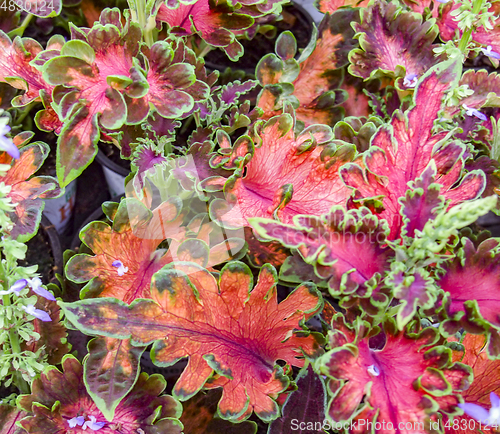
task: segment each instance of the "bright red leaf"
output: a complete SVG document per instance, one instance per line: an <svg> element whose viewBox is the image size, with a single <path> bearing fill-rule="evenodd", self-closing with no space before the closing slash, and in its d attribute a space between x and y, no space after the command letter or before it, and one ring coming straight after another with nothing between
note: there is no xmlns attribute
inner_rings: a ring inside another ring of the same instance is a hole
<svg viewBox="0 0 500 434"><path fill-rule="evenodd" d="M422 79L415 93L414 106L404 113L397 109L389 125L382 126L372 139L370 148L364 155L365 170L354 164L348 164L341 168L341 175L346 184L357 189L355 199L382 198L383 209L378 216L387 220L390 227L390 240L400 237L402 225L401 206L399 200L404 197L408 189L408 183L420 177L431 161L435 161L437 172L435 182L441 185L441 195L448 199L450 207L475 198L483 191L485 183L484 174L477 170L463 176L463 162L464 145L457 141L449 141L446 132L433 133L433 125L441 108L444 95L458 78L459 63L448 61L431 69Z"/></svg>
<svg viewBox="0 0 500 434"><path fill-rule="evenodd" d="M328 416L334 422L342 422L351 420L355 423L365 419L365 427L358 425L361 432L390 433L427 433L426 427L431 419L435 421L440 412L453 413L459 400L457 393L469 387L471 379L470 368L460 363L451 363L451 350L443 346L436 345L438 335L435 329L428 328L416 333L397 331L395 323L389 320L384 325L381 337L385 342L381 347L369 339L370 333L367 324L363 325L356 320L354 329L349 332L333 334L334 339L331 343L332 349L316 362L318 369L330 378L327 388L332 396L328 410ZM372 430L367 426L370 421L377 427ZM375 425L375 420L381 424Z"/></svg>
<svg viewBox="0 0 500 434"><path fill-rule="evenodd" d="M62 305L69 320L82 331L123 339L131 338L133 344L143 346L155 342L152 351L152 359L158 366L170 366L183 357L189 357L189 362L174 387L174 395L183 400L190 398L209 380L207 387L223 387L223 395L218 407L221 417L228 419L244 419L254 411L264 420L272 420L278 416L278 407L273 399L288 386L288 378L277 364L277 360L283 360L289 365L302 367L304 354L312 357L322 351L316 337L301 329L301 324L321 308L321 296L312 284L303 284L290 294L286 300L278 304L276 290L277 276L273 267L267 264L261 269L258 282L254 289L252 273L244 263L233 261L226 265L220 274L218 283L209 272L193 263L177 263L164 268L153 276L151 291L152 300L136 300L131 306L114 299L93 299ZM209 381L214 370L218 375Z"/></svg>
<svg viewBox="0 0 500 434"><path fill-rule="evenodd" d="M369 4L370 0L318 0L317 5L318 9L323 13L329 13L331 14L337 11L341 7L347 6L356 7L361 7L359 8L365 7Z"/></svg>

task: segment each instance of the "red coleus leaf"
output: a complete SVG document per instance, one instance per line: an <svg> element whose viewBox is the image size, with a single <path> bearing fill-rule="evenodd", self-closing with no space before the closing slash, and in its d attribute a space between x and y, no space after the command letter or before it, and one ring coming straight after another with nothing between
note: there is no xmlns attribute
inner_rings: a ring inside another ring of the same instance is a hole
<svg viewBox="0 0 500 434"><path fill-rule="evenodd" d="M291 222L294 215L301 214L321 215L328 212L333 205L344 204L351 193L338 176L338 169L347 162L352 161L356 153L353 145L327 145L332 138L331 129L325 125L314 125L307 128L297 137L293 130L294 122L291 115L285 114L273 118L264 124L260 124L256 131L253 143L246 135L239 139L232 148L232 155L212 159L212 165L216 162L222 166L226 160L228 167L239 166L230 179L211 177L201 183L206 188L219 189L225 183L224 189L226 201L215 200L211 204L211 213L224 223L230 226L247 225L248 217L277 217L285 223Z"/></svg>
<svg viewBox="0 0 500 434"><path fill-rule="evenodd" d="M28 414L27 413L12 406L4 404L0 405L0 406L0 425L2 428L2 434L21 434L26 431L15 424Z"/></svg>
<svg viewBox="0 0 500 434"><path fill-rule="evenodd" d="M152 276L166 264L172 261L172 256L168 251L156 249L164 239L174 237L183 237L184 230L180 228L180 205L177 201L166 202L152 212L137 200L130 198L121 201L114 216L109 216L113 222L111 226L103 222L92 222L82 230L80 237L95 255L79 254L72 257L66 265L66 274L69 279L77 283L89 282L82 290L81 297L113 297L129 303L138 298L150 298L150 284ZM129 221L131 212L143 218L138 221ZM141 234L141 229L149 232Z"/></svg>
<svg viewBox="0 0 500 434"><path fill-rule="evenodd" d="M454 412L456 404L460 402L456 392L465 390L471 382L471 369L462 363L451 363L451 349L436 344L439 335L435 329L428 328L416 333L397 331L395 323L390 320L385 323L381 337L385 344L377 345L369 338L372 333L359 320L355 324L355 330L347 334L339 333L340 341L334 333L335 339L331 342L332 350L317 360L316 365L320 372L330 378L327 388L332 396L328 409L328 416L334 423L352 420L360 432L393 433L427 433L426 428L431 420L436 420L440 411L450 414ZM374 428L369 427L367 422L372 422ZM366 425L361 425L363 419Z"/></svg>
<svg viewBox="0 0 500 434"><path fill-rule="evenodd" d="M5 151L0 154L0 164L12 165L4 177L0 177L0 181L11 187L10 191L7 196L11 198L12 203L16 204L15 212L9 215L14 225L10 235L23 243L29 240L36 232L39 225L44 204L43 199L57 197L61 192L55 179L48 176L32 176L42 165L49 152L49 146L42 142L37 142L20 148L20 159L13 160ZM20 134L13 139L14 143L19 147L26 142L24 135Z"/></svg>
<svg viewBox="0 0 500 434"><path fill-rule="evenodd" d="M227 264L221 272L218 283L210 273L193 263L178 263L165 267L153 276L151 291L152 300L137 300L129 306L115 299L83 300L75 303L62 305L71 323L86 332L124 339L131 338L134 345L147 345L155 341L151 358L159 366L170 366L181 358L189 356L189 363L174 387L174 395L185 400L197 393L215 371L220 375L211 379L208 388L223 387L223 396L219 404L219 413L226 419L244 419L254 411L264 420L272 420L278 416L278 408L273 399L288 386L288 378L275 361L284 360L288 365L299 366L303 365L303 353L313 356L321 350L316 337L302 330L294 335L293 330L300 329L300 324L319 310L322 304L320 295L312 284L301 285L278 305L276 289L277 277L273 267L267 264L261 269L257 285L253 288L253 278L250 269L243 263L234 261Z"/></svg>
<svg viewBox="0 0 500 434"><path fill-rule="evenodd" d="M203 0L199 0L190 4L180 4L175 8L170 8L165 3L161 5L155 19L168 23L172 33L178 36L197 34L210 45L223 48L232 60L236 61L243 53L242 47L235 39L235 35L232 31L240 31L249 28L255 22L251 16L239 13L232 7L230 2L225 1Z"/></svg>
<svg viewBox="0 0 500 434"><path fill-rule="evenodd" d="M318 0L317 5L318 9L323 13L328 13L332 14L337 11L340 7L347 6L364 8L368 5L370 0Z"/></svg>
<svg viewBox="0 0 500 434"><path fill-rule="evenodd" d="M431 21L422 22L421 15L403 11L396 3L387 3L381 0L362 11L362 23L353 25L361 48L353 50L349 56L350 63L349 72L353 75L366 79L372 77L387 75L394 77L417 77L421 75L437 62L433 52L434 44L438 31Z"/></svg>
<svg viewBox="0 0 500 434"><path fill-rule="evenodd" d="M357 10L348 9L339 11L330 16L326 16L319 26L317 39L311 41L310 45L298 60L298 65L294 58L297 46L293 35L285 33L280 36L276 43L276 55L268 54L257 64L256 75L264 89L259 96L258 106L264 110L263 118L269 118L280 113L283 103L280 99L284 94L289 100L290 96L285 86L283 92L279 92L280 87L275 85L282 83L291 83L293 87L293 97L297 99L299 104L296 110L297 119L304 122L306 126L319 123L333 125L341 118L343 113L339 105L347 99L347 94L339 88L342 82L343 73L340 68L347 64L347 55L357 44L353 38L354 34L350 22L359 20L359 15Z"/></svg>
<svg viewBox="0 0 500 434"><path fill-rule="evenodd" d="M387 224L378 220L366 207L358 210L345 211L340 207L333 207L331 212L320 217L304 215L293 216L293 225L287 225L273 220L254 218L250 219L250 223L258 235L266 239L277 240L287 247L292 248L297 248L306 263L313 265L318 276L328 280L328 286L333 296L350 295L369 297L389 266L389 261L393 251L386 246L388 229Z"/></svg>
<svg viewBox="0 0 500 434"><path fill-rule="evenodd" d="M403 113L397 109L389 125L382 126L372 138L370 149L364 155L365 170L351 163L341 168L341 175L346 184L357 189L356 199L382 198L383 209L379 215L390 223L390 239L398 238L401 233L402 222L400 198L404 197L408 188L408 183L420 177L432 159L436 163L437 173L435 182L441 185L441 193L449 202L450 207L467 200L475 199L483 190L485 183L484 174L479 171L471 172L462 177L464 145L457 141L449 141L447 132L433 133L433 124L438 116L445 93L458 78L459 63L448 61L431 69L422 79L415 93L415 106Z"/></svg>
<svg viewBox="0 0 500 434"><path fill-rule="evenodd" d="M93 417L95 422L105 424L98 431L103 434L114 434L118 432L125 434L134 434L138 432L151 433L163 433L182 434L182 426L177 419L181 412L181 405L169 395L158 396L163 392L166 385L165 380L159 375L149 376L143 372L134 387L122 402L117 407L112 421L107 421L102 413L98 409L86 390L83 378L83 369L79 361L71 356L65 356L62 363L63 373L54 367L50 367L33 382L31 395L22 395L19 399L18 403L21 408L34 414L23 419L20 423L30 434L63 434L69 432L76 434L88 434L87 426L76 426L70 430L69 420L79 417L91 423Z"/></svg>
<svg viewBox="0 0 500 434"><path fill-rule="evenodd" d="M97 152L96 145L99 138L99 126L111 129L117 129L123 125L127 117L127 108L122 92L138 97L143 95L147 89L147 84L134 58L139 49L140 29L136 24L127 22L124 28L120 22L120 15L117 9L103 11L100 22L95 24L87 33L79 34L82 39L69 41L61 48L61 55L47 61L43 67L43 78L52 85L58 86L54 94L54 102L53 107L64 124L58 141L57 158L57 173L61 184L66 185L78 176L81 172L92 160Z"/></svg>
<svg viewBox="0 0 500 434"><path fill-rule="evenodd" d="M251 228L245 227L245 239L249 246L249 250L247 254L252 264L257 267L260 267L266 263L269 263L277 268L282 265L289 255L289 251L279 243L275 242L263 242L256 238Z"/></svg>
<svg viewBox="0 0 500 434"><path fill-rule="evenodd" d="M0 31L0 81L5 82L18 89L26 91L23 95L15 97L12 101L12 105L16 107L26 105L31 102L40 98L40 90L45 90L50 94L54 86L49 85L42 77L41 72L34 66L30 64L43 50L42 46L33 39L16 37L13 42L4 32Z"/></svg>
<svg viewBox="0 0 500 434"><path fill-rule="evenodd" d="M88 345L89 352L84 361L84 380L89 394L108 421L113 419L116 409L120 402L131 390L139 376L139 362L145 347L139 348L131 346L130 340L122 340L100 337L91 340Z"/></svg>
<svg viewBox="0 0 500 434"><path fill-rule="evenodd" d="M464 345L464 353L457 352L453 354L453 359L461 362L471 367L474 376L474 380L469 388L461 393L464 402L479 405L486 409L490 409L490 393L493 392L498 395L500 392L500 361L489 359L486 350L486 338L482 335L474 335L467 333L461 343ZM479 428L484 432L491 432L491 428L479 424L479 422L464 414L463 416L455 417L453 421L449 421L445 426L445 432L448 434L454 433L461 434L475 434L479 432Z"/></svg>
<svg viewBox="0 0 500 434"><path fill-rule="evenodd" d="M500 354L497 342L497 338L500 325L498 314L500 307L500 287L498 281L500 270L500 256L496 253L499 246L498 240L493 238L485 240L476 248L469 238L462 238L462 246L455 259L444 265L444 272L437 283L445 293L443 303L444 312L449 319L444 320L443 328L449 332L462 327L473 333L485 332L489 335L488 352L497 358Z"/></svg>
<svg viewBox="0 0 500 434"><path fill-rule="evenodd" d="M322 378L314 372L312 366L308 365L307 367L302 369L297 378L297 390L291 393L288 397L283 408L283 415L271 423L267 434L292 434L297 431L297 427L312 425L319 422L320 424L324 421L326 402L326 391L324 382ZM307 427L307 433L311 431ZM303 428L300 432L304 432Z"/></svg>

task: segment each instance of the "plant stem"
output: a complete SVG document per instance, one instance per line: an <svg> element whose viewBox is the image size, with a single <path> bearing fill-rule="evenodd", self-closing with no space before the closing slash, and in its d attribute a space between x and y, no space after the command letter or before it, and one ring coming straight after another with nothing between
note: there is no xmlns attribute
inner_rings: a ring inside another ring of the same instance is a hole
<svg viewBox="0 0 500 434"><path fill-rule="evenodd" d="M29 13L28 13L24 19L20 26L8 34L12 37L17 36L18 36L22 37L26 28L27 28L32 19L34 15Z"/></svg>
<svg viewBox="0 0 500 434"><path fill-rule="evenodd" d="M468 46L471 39L472 31L472 26L471 28L467 28L463 33L460 41L458 47L461 51L461 52L465 54ZM472 13L477 15L480 12L483 5L483 0L474 0L472 9Z"/></svg>

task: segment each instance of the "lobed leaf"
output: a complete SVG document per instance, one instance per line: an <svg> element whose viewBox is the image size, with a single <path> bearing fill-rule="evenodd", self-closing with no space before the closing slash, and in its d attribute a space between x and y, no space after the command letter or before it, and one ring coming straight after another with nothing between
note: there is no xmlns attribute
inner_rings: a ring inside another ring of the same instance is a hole
<svg viewBox="0 0 500 434"><path fill-rule="evenodd" d="M320 309L322 303L320 295L312 284L301 285L284 301L278 304L276 294L277 275L273 267L267 264L261 269L258 282L254 289L250 269L242 263L234 261L224 267L217 282L210 273L194 263L178 263L165 267L154 275L151 288L151 300L137 300L129 306L115 299L103 298L61 305L71 323L84 332L122 339L132 338L132 345L147 345L153 342L152 359L158 366L170 366L183 357L189 357L189 362L176 384L173 393L182 400L190 399L203 386L210 388L223 387L223 395L219 405L219 413L223 419L242 420L255 411L262 420L272 420L278 416L278 405L272 400L288 386L288 379L276 362L283 359L288 365L302 366L304 353L312 357L321 350L316 337L304 331L294 334L293 330ZM209 380L214 370L218 375Z"/></svg>

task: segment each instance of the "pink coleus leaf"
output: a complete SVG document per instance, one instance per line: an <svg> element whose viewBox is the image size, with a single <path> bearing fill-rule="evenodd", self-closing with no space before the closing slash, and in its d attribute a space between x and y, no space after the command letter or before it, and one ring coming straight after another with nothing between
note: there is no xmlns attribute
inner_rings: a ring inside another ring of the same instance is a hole
<svg viewBox="0 0 500 434"><path fill-rule="evenodd" d="M255 218L248 220L259 236L281 242L285 246L291 248L297 248L306 263L314 265L317 275L328 280L328 286L333 296L348 295L369 297L389 266L389 261L393 251L386 246L386 240L388 229L386 222L380 222L366 207L358 210L345 211L342 207L338 206L333 208L330 212L320 217L304 215L293 216L293 226L271 220Z"/></svg>
<svg viewBox="0 0 500 434"><path fill-rule="evenodd" d="M24 106L32 102L40 99L40 90L45 90L50 94L54 88L42 78L42 73L34 66L30 64L43 50L42 46L33 39L16 37L13 42L4 32L0 31L0 81L8 83L15 88L25 91L25 94L15 97L12 101L12 105L16 107Z"/></svg>
<svg viewBox="0 0 500 434"><path fill-rule="evenodd" d="M129 22L123 27L118 19L117 25L96 23L85 36L85 40L70 40L62 47L61 54L47 61L43 66L43 76L46 81L57 88L57 99L52 106L64 123L58 143L57 154L57 174L62 185L66 185L78 176L81 172L92 160L97 152L96 145L100 135L100 126L110 129L117 129L125 123L127 116L127 108L123 93L138 97L143 95L147 90L147 84L134 56L138 54L140 31L137 25ZM101 15L102 22L115 11L105 10Z"/></svg>
<svg viewBox="0 0 500 434"><path fill-rule="evenodd" d="M201 184L206 188L221 189L223 185L227 201L212 201L210 211L222 222L230 226L247 225L248 217L271 217L276 216L286 223L291 222L294 215L301 214L309 214L320 215L328 212L333 205L344 204L351 193L338 176L338 169L346 163L353 160L356 153L353 145L327 145L332 138L331 129L325 125L312 125L296 136L293 130L294 121L290 114L284 114L273 118L257 127L253 142L244 136L232 146L233 155L228 159L228 167L239 167L229 179L212 177L206 179ZM222 156L212 159L212 164L219 161L222 168L225 160Z"/></svg>
<svg viewBox="0 0 500 434"><path fill-rule="evenodd" d="M235 39L235 34L232 32L242 30L249 28L255 22L251 16L239 13L232 7L231 3L226 1L203 0L199 0L191 4L180 4L174 9L168 7L165 3L161 5L156 16L157 21L166 22L172 30L169 31L178 36L183 36L197 34L210 45L223 48L232 60L236 61L243 53L242 47Z"/></svg>
<svg viewBox="0 0 500 434"><path fill-rule="evenodd" d="M14 225L10 235L23 243L29 240L36 232L39 225L44 204L43 199L49 199L58 196L61 192L56 180L48 176L32 176L42 165L49 152L49 146L42 142L36 142L32 144L23 146L20 150L20 158L15 160L5 152L0 153L0 164L8 164L12 166L4 177L0 177L0 181L11 187L8 197L16 204L15 212L10 215ZM21 133L12 140L18 147L26 142Z"/></svg>
<svg viewBox="0 0 500 434"><path fill-rule="evenodd" d="M12 406L4 404L0 404L0 425L2 428L2 434L21 434L25 432L25 430L17 425L17 421L18 422L28 414L26 412Z"/></svg>
<svg viewBox="0 0 500 434"><path fill-rule="evenodd" d="M449 202L449 207L475 198L483 191L485 183L484 174L479 171L471 172L463 177L462 173L464 164L462 157L465 149L459 141L450 141L446 132L433 133L433 124L437 117L445 94L457 80L460 66L457 62L447 61L431 69L422 79L414 95L414 106L404 113L398 110L393 115L390 124L382 126L372 139L370 148L364 156L365 170L351 163L341 168L341 175L346 184L357 189L356 198L381 198L383 209L378 216L388 221L390 228L390 239L395 239L401 236L402 220L400 198L404 197L408 188L408 182L413 181L420 177L431 161L435 161L437 172L435 182L442 186L441 193Z"/></svg>
<svg viewBox="0 0 500 434"><path fill-rule="evenodd" d="M438 61L433 52L434 44L438 31L431 21L422 22L421 16L408 12L404 12L394 3L387 3L381 0L362 11L362 24L353 24L361 48L353 50L349 55L349 72L353 75L366 79L386 75L393 77L420 76Z"/></svg>
<svg viewBox="0 0 500 434"><path fill-rule="evenodd" d="M369 339L374 333L357 321L353 331L358 327L354 342L351 334L341 334L342 340L335 339L331 343L332 349L317 360L315 366L322 373L330 378L327 388L332 396L328 409L328 418L334 422L356 421L365 418L365 422L373 421L375 427L375 420L380 423L373 431L377 433L426 433L426 426L443 412L450 414L456 411L456 405L460 402L457 393L469 387L472 378L470 367L460 363L451 363L451 349L436 344L439 335L435 329L429 328L415 332L409 331L398 331L393 320L387 320L380 335ZM376 345L373 339L382 337L383 345ZM362 432L368 432L366 427L360 426ZM412 428L405 428L408 421Z"/></svg>
<svg viewBox="0 0 500 434"><path fill-rule="evenodd" d="M19 407L33 414L19 421L25 430L34 434L61 433L88 434L87 425L103 427L94 430L102 434L113 434L120 432L124 434L149 433L163 433L182 434L182 426L178 420L182 410L179 402L167 395L158 396L165 390L166 383L162 376L141 374L133 388L117 407L112 420L107 420L99 410L86 390L83 377L83 369L79 361L68 354L62 361L63 373L54 367L50 367L34 380L31 395L22 395L19 399Z"/></svg>
<svg viewBox="0 0 500 434"><path fill-rule="evenodd" d="M304 422L307 424L318 422L322 423L324 419L326 403L326 391L324 381L321 376L317 375L313 370L312 365L308 365L307 367L303 368L297 377L296 381L297 385L297 390L291 393L288 397L283 407L282 411L283 415L271 423L269 427L268 434L289 434L293 433L294 422L300 423ZM300 409L300 420L298 420L298 409Z"/></svg>
<svg viewBox="0 0 500 434"><path fill-rule="evenodd" d="M83 363L84 367L84 379L87 391L96 405L108 421L113 419L116 409L120 402L131 390L139 376L139 362L145 347L133 347L129 341L103 337L99 337L91 340L88 345L89 352Z"/></svg>
<svg viewBox="0 0 500 434"><path fill-rule="evenodd" d="M469 238L462 238L462 247L455 258L443 266L444 272L437 283L444 292L443 308L445 315L443 323L444 330L449 333L462 327L473 333L485 333L489 336L488 345L488 353L497 358L500 354L496 342L496 338L500 329L500 322L498 318L498 310L500 306L500 288L498 284L498 275L500 268L500 256L496 253L499 246L498 240L493 238L485 240L476 248Z"/></svg>
<svg viewBox="0 0 500 434"><path fill-rule="evenodd" d="M297 62L294 58L296 45L293 35L282 34L276 43L276 54L267 54L257 65L256 76L264 87L259 97L258 106L264 110L263 118L267 119L279 113L284 101L280 101L284 94L289 100L290 96L287 92L279 93L277 84L291 83L293 88L291 95L299 101L296 113L297 119L304 122L306 126L319 123L333 125L341 118L343 113L339 106L348 98L346 92L340 89L343 75L341 68L347 64L347 56L350 50L358 44L353 38L354 34L350 22L359 20L359 15L357 11L348 9L339 11L330 16L326 16L319 26L317 39L315 35L308 48L302 55Z"/></svg>
<svg viewBox="0 0 500 434"><path fill-rule="evenodd" d="M302 330L297 334L292 331L301 329L301 324L319 310L322 304L321 296L312 284L303 284L290 294L287 299L278 304L276 289L277 278L275 269L269 265L262 267L255 289L251 270L241 262L233 261L226 265L220 273L218 282L208 271L193 263L176 263L166 267L154 275L151 287L151 300L137 300L130 306L111 298L87 300L61 305L72 324L87 332L123 339L131 338L134 345L147 345L153 342L152 359L158 366L170 366L183 357L189 357L189 363L174 387L174 395L185 400L197 393L215 371L219 375L209 380L208 388L223 387L223 396L219 404L219 412L224 419L245 419L254 411L262 420L272 420L278 416L278 407L273 399L288 386L288 378L277 364L277 360L283 360L289 365L302 367L304 353L312 357L321 351L318 341L319 337Z"/></svg>

